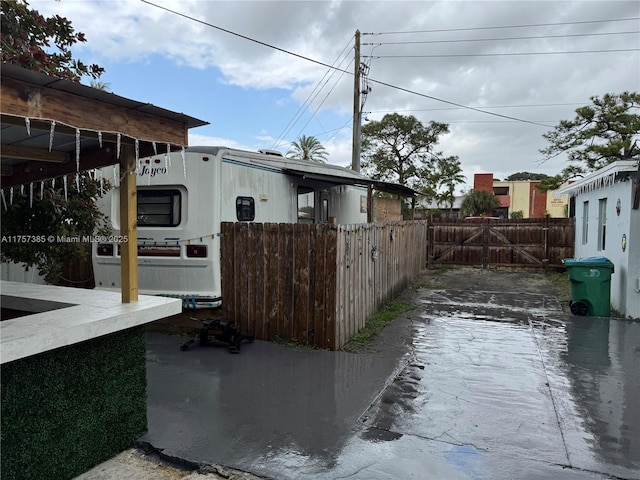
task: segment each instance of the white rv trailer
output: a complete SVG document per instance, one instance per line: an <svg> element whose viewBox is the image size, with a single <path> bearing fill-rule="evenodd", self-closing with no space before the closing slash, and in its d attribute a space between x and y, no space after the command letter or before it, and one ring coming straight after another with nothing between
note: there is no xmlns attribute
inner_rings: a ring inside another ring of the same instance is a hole
<svg viewBox="0 0 640 480"><path fill-rule="evenodd" d="M376 182L358 173L333 165L286 158L277 152L263 151L255 153L228 148L227 147L188 147L185 152L155 155L141 160L137 177L138 201L138 273L140 294L181 297L185 308L211 308L221 305L220 256L220 222L308 222L363 223L367 221L367 186ZM96 288L120 289L120 258L117 243L100 243L93 246L93 262ZM116 186L101 199L100 208L110 219L114 239L119 235L119 192ZM108 179L110 170L106 169L102 175Z"/></svg>

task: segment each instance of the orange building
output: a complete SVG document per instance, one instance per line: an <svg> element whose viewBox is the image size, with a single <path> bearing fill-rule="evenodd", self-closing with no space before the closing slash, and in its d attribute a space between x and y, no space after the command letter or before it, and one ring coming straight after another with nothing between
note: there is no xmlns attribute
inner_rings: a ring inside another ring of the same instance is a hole
<svg viewBox="0 0 640 480"><path fill-rule="evenodd" d="M492 173L474 174L474 190L483 190L493 194L497 197L500 203L499 207L490 212L492 216L508 218L515 212L522 212L523 218L542 218L547 215L556 218L567 217L568 195L557 195L556 191L542 192L536 188L540 181L504 181L494 180Z"/></svg>

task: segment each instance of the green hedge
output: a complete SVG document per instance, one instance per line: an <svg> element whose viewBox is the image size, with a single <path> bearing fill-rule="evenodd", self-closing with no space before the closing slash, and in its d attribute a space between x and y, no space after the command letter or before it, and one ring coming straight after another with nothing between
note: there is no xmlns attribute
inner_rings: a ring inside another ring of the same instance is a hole
<svg viewBox="0 0 640 480"><path fill-rule="evenodd" d="M81 474L125 449L146 432L146 375L145 356L146 350L144 329L139 327L5 364L1 369L1 466L2 479L69 479Z"/></svg>

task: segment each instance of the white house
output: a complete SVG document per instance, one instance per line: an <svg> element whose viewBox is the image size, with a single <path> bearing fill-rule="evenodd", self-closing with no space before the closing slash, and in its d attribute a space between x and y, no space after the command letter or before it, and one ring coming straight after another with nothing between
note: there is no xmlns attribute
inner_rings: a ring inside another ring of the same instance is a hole
<svg viewBox="0 0 640 480"><path fill-rule="evenodd" d="M635 160L615 162L561 189L559 193L567 193L571 196L572 212L576 219L575 240L575 258L583 258L597 256L608 258L614 265L614 272L611 277L611 307L627 317L640 319L640 189L638 185L640 178L639 162Z"/></svg>

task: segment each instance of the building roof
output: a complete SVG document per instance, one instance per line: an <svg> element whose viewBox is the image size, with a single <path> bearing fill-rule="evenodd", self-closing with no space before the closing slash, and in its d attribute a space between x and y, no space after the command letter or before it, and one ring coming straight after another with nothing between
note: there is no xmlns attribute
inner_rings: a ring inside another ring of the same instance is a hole
<svg viewBox="0 0 640 480"><path fill-rule="evenodd" d="M433 199L428 202L423 200L419 202L419 206L428 209L435 209L433 210L442 209L450 209L459 210L461 207L466 195L461 195L459 196L455 196L454 200L453 207L447 202L438 201Z"/></svg>
<svg viewBox="0 0 640 480"><path fill-rule="evenodd" d="M32 183L59 176L119 163L117 149L127 147L141 156L152 154L156 142L161 150L166 143L172 149L181 148L187 144L187 130L209 123L190 116L130 99L72 81L58 78L10 64L3 64L0 71L1 87L1 134L2 146L0 162L2 172L2 188Z"/></svg>
<svg viewBox="0 0 640 480"><path fill-rule="evenodd" d="M266 156L251 152L219 146L191 146L186 151L217 155L220 150L228 150L234 154L250 158L252 163L256 163L269 167L276 167L289 175L322 181L333 184L366 186L370 185L377 190L406 197L414 197L420 193L403 185L373 179L353 170L333 164L315 162L287 157L273 154Z"/></svg>
<svg viewBox="0 0 640 480"><path fill-rule="evenodd" d="M617 181L628 178L639 169L639 164L638 160L620 160L612 163L596 171L589 174L584 177L557 190L558 194L567 194L574 196L614 184Z"/></svg>

